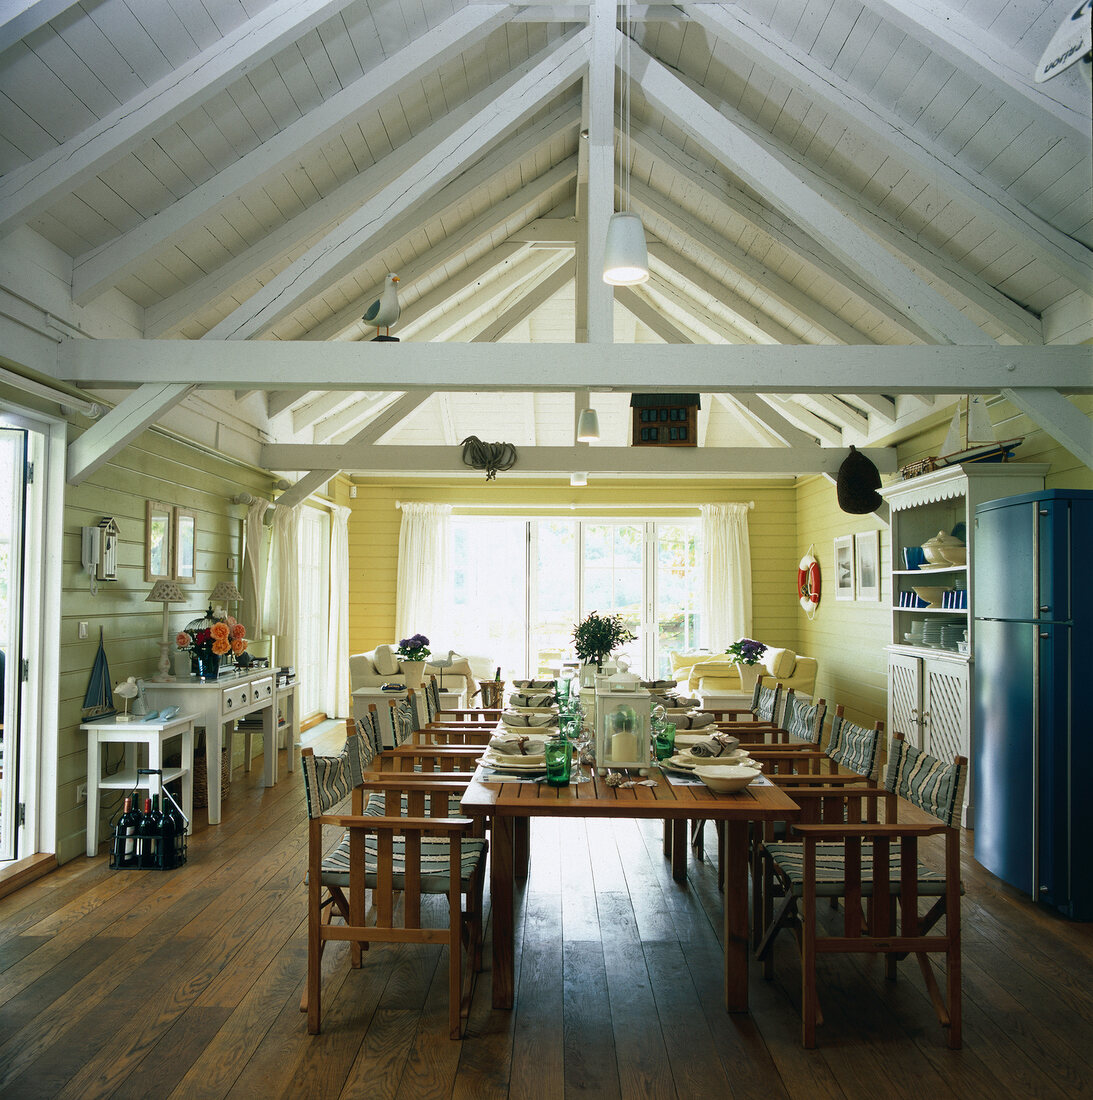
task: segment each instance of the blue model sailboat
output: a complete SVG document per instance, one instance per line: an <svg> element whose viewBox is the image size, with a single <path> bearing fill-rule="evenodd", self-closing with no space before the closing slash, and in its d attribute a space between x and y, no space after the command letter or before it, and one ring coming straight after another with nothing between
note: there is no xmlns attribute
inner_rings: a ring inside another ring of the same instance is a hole
<svg viewBox="0 0 1093 1100"><path fill-rule="evenodd" d="M100 639L82 709L84 720L92 720L111 716L116 714L107 659L103 644L103 632L100 626Z"/></svg>

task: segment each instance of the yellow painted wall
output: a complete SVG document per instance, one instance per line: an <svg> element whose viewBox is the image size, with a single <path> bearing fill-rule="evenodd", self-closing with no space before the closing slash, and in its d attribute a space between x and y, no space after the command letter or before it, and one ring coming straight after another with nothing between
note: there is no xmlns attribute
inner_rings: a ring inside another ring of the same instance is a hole
<svg viewBox="0 0 1093 1100"><path fill-rule="evenodd" d="M754 500L756 506L749 514L753 585L753 633L773 645L795 647L799 617L795 597L796 500L793 485L785 481L692 481L636 480L604 482L577 489L554 480L503 477L496 482L470 481L358 480L349 529L350 553L350 650L355 653L394 639L397 562L400 515L395 501L427 501L465 505L534 504L528 514L596 515L594 510L569 511L570 502L611 505L602 515L642 515L642 505ZM672 514L658 508L651 516L664 519ZM617 506L634 502L633 512L622 512ZM508 509L507 516L522 514ZM695 515L694 506L686 514Z"/></svg>
<svg viewBox="0 0 1093 1100"><path fill-rule="evenodd" d="M196 581L182 586L190 601L170 607L171 634L206 608L208 594L219 580L240 580L243 506L232 505L229 498L242 491L268 496L272 480L260 472L157 433L146 432L78 486L69 486L66 493L63 544L63 575L59 699L58 780L58 859L62 862L83 852L85 845L85 807L76 803L76 786L86 778L86 736L79 728L82 706L102 626L111 679L115 683L129 676L151 677L157 669L162 628L162 604L145 602L152 585L144 580L145 502L150 499L196 512ZM118 580L113 583L100 582L97 595L92 597L80 561L82 525L96 525L103 516L113 516L121 529L118 551ZM89 623L88 640L78 640L77 625L83 619ZM114 792L106 792L103 819L108 819ZM111 748L109 764L118 765L119 750ZM246 606L240 608L240 622L248 623ZM228 569L228 556L236 558L236 569Z"/></svg>

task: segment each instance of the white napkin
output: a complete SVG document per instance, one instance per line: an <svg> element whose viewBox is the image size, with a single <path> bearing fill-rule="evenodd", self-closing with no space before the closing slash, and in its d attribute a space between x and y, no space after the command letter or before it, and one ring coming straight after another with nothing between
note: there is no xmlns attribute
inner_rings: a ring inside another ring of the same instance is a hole
<svg viewBox="0 0 1093 1100"><path fill-rule="evenodd" d="M672 719L676 727L677 731L683 729L698 729L714 724L716 720L713 714L684 714L676 716Z"/></svg>
<svg viewBox="0 0 1093 1100"><path fill-rule="evenodd" d="M704 758L714 758L724 756L732 753L739 743L739 739L731 735L719 733L715 733L709 738L690 747L690 754L695 757Z"/></svg>
<svg viewBox="0 0 1093 1100"><path fill-rule="evenodd" d="M512 728L541 727L556 726L558 722L558 715L553 713L520 713L506 710L501 713L501 720L504 726Z"/></svg>
<svg viewBox="0 0 1093 1100"><path fill-rule="evenodd" d="M521 735L507 736L494 735L490 740L489 747L496 754L520 758L542 758L544 754L545 744L543 740Z"/></svg>

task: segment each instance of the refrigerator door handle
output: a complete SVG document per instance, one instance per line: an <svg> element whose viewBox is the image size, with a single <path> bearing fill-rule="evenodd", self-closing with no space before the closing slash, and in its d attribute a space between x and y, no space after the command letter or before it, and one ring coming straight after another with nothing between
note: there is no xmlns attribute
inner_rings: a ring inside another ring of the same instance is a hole
<svg viewBox="0 0 1093 1100"><path fill-rule="evenodd" d="M1050 637L1049 632L1039 631L1037 643L1032 647L1032 783L1032 896L1036 899L1045 889L1040 880L1040 683L1041 657L1040 651L1042 640ZM1037 586L1039 573L1038 568L1035 575Z"/></svg>

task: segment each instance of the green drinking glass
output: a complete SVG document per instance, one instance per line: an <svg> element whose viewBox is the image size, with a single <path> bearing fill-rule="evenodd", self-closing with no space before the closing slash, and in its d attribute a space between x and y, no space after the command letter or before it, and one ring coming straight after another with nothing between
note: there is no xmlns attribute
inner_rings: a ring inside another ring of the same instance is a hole
<svg viewBox="0 0 1093 1100"><path fill-rule="evenodd" d="M666 759L672 756L675 750L675 724L666 722L661 729L657 731L655 738L655 756L658 761Z"/></svg>
<svg viewBox="0 0 1093 1100"><path fill-rule="evenodd" d="M570 781L572 758L572 743L564 737L551 738L546 742L544 751L548 785L555 786L567 786Z"/></svg>

